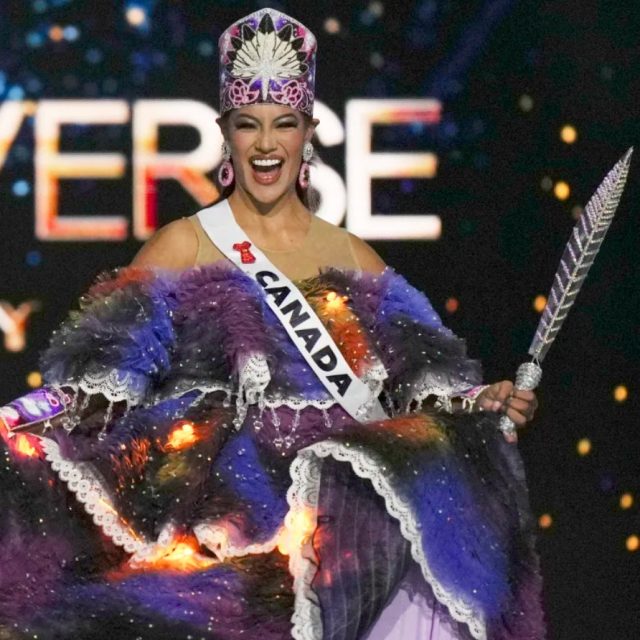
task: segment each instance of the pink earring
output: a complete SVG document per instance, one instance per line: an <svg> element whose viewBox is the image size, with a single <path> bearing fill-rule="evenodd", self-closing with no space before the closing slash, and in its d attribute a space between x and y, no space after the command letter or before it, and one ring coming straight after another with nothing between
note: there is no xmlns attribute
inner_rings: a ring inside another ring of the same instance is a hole
<svg viewBox="0 0 640 640"><path fill-rule="evenodd" d="M222 144L223 162L219 170L218 179L221 185L226 188L232 184L234 180L234 173L233 166L230 160L231 156L231 151L229 146L226 141Z"/></svg>
<svg viewBox="0 0 640 640"><path fill-rule="evenodd" d="M312 144L310 142L306 142L303 148L302 157L303 161L301 165L298 180L300 186L304 191L309 187L310 177L310 167L309 162L313 156L314 149Z"/></svg>

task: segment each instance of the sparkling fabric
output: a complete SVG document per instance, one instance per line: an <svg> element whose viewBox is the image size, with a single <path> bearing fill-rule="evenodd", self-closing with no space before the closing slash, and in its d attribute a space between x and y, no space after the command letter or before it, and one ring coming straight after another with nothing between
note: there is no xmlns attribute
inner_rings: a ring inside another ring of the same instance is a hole
<svg viewBox="0 0 640 640"><path fill-rule="evenodd" d="M356 373L380 394L390 418L375 423L359 424L329 398L270 311L257 284L236 269L221 262L179 274L129 268L101 276L56 333L41 360L46 385L65 388L76 397L66 423L48 430L43 440L25 433L28 446L18 446L0 424L4 445L0 474L0 631L12 638L216 638L348 640L376 636L410 600L423 609L417 628L428 623L447 639L537 640L544 637L539 573L522 467L516 448L504 441L493 414L448 415L421 401L461 392L481 382L480 364L466 356L465 343L444 327L426 297L388 268L381 276L334 269L297 283Z"/></svg>

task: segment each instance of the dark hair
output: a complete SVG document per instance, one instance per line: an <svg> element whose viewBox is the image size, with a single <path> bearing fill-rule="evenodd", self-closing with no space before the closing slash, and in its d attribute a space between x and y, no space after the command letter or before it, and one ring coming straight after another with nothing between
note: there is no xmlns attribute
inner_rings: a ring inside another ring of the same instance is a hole
<svg viewBox="0 0 640 640"><path fill-rule="evenodd" d="M313 213L319 208L320 201L319 192L310 185L307 189L303 189L296 179L296 193L303 204ZM226 187L222 186L219 181L218 174L220 165L214 169L213 177L213 181L220 194L218 198L208 206L211 206L229 197L233 192L235 188L235 181ZM301 114L303 117L307 126L311 126L312 117L306 114ZM228 110L221 118L221 128L223 128L230 113ZM314 164L319 155L315 152L309 164Z"/></svg>

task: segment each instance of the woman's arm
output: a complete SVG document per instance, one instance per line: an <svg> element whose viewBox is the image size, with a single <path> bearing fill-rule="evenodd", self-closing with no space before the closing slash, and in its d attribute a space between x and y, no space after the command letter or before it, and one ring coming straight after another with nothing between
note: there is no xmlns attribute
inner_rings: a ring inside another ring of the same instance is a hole
<svg viewBox="0 0 640 640"><path fill-rule="evenodd" d="M192 223L186 218L181 218L166 225L157 231L140 249L132 261L131 266L142 267L156 267L179 270L187 269L195 266L198 249L198 238Z"/></svg>

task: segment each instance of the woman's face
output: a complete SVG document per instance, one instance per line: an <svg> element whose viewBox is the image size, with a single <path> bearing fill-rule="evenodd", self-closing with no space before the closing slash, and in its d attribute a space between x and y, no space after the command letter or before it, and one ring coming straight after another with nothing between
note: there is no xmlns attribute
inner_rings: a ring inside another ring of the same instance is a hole
<svg viewBox="0 0 640 640"><path fill-rule="evenodd" d="M274 203L288 193L295 192L295 185L299 173L304 143L311 139L316 123L309 125L301 113L287 106L272 104L257 104L236 109L230 112L224 131L225 137L231 148L236 184L236 188L240 188L249 194L256 200L265 204Z"/></svg>

